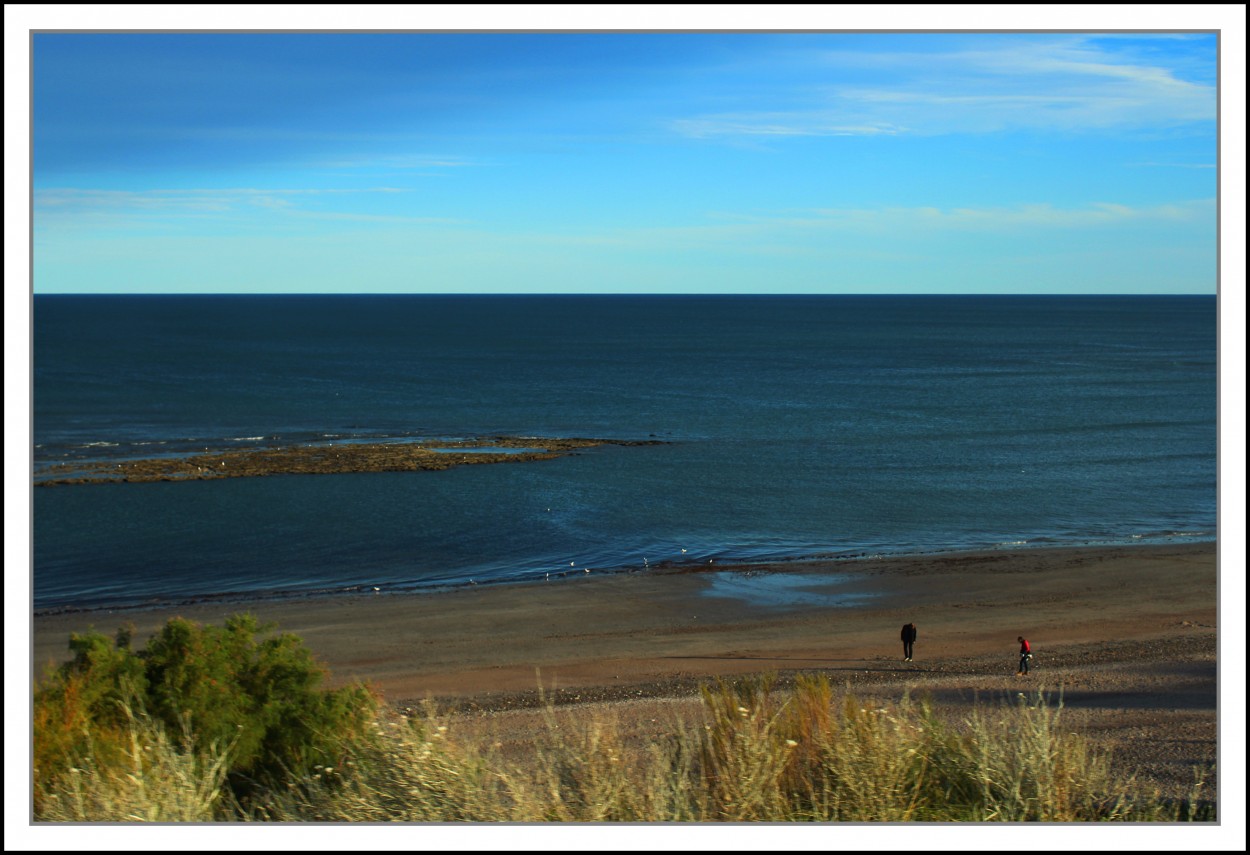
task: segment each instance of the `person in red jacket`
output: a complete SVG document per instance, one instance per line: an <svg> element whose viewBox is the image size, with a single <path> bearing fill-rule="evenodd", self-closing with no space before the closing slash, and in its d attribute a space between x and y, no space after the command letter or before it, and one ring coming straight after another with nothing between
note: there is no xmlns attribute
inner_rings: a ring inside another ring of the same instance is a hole
<svg viewBox="0 0 1250 855"><path fill-rule="evenodd" d="M1032 657L1031 648L1029 642L1022 636L1017 639L1020 644L1020 655L1019 666L1017 676L1023 676L1029 674L1029 662Z"/></svg>

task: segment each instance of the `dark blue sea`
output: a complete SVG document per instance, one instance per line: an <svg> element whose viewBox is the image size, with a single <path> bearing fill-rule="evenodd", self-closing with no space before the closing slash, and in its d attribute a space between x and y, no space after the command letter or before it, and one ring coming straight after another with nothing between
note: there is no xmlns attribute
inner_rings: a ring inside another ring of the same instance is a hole
<svg viewBox="0 0 1250 855"><path fill-rule="evenodd" d="M534 580L569 571L642 571L657 566L1020 547L1216 538L1217 310L1215 297L759 296L37 296L33 310L34 464L171 455L258 445L519 435L665 440L663 445L596 448L552 461L456 468L439 472L277 476L174 483L74 485L33 489L33 583L35 610L166 603L208 597L333 593L377 586L386 592Z"/></svg>

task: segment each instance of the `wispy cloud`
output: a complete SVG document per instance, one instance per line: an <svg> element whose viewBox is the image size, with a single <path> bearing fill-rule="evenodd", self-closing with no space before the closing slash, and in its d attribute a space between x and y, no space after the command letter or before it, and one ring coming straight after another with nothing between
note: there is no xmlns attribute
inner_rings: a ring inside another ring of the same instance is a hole
<svg viewBox="0 0 1250 855"><path fill-rule="evenodd" d="M817 113L774 113L770 114L734 114L675 120L672 124L673 129L686 136L698 138L740 136L782 137L787 136L860 136L893 135L907 130L896 125L883 123L839 124L836 116Z"/></svg>
<svg viewBox="0 0 1250 855"><path fill-rule="evenodd" d="M1165 162L1140 162L1127 164L1130 167L1157 168L1201 169L1217 169L1217 163L1187 163Z"/></svg>
<svg viewBox="0 0 1250 855"><path fill-rule="evenodd" d="M266 212L285 217L384 223L454 223L460 220L430 216L414 216L369 210L344 209L340 206L350 198L409 193L406 189L389 187L363 188L201 188L155 189L138 191L77 188L48 188L36 190L33 196L36 226L52 222L102 223L119 224L160 216L168 222L179 217L238 217ZM344 200L327 208L324 200Z"/></svg>
<svg viewBox="0 0 1250 855"><path fill-rule="evenodd" d="M304 196L348 195L409 192L400 188L378 187L370 188L212 188L155 189L139 191L74 188L47 188L34 191L35 209L99 208L158 210L224 211L240 205L279 206L289 205L294 198Z"/></svg>
<svg viewBox="0 0 1250 855"><path fill-rule="evenodd" d="M1031 41L1017 39L999 43L993 49L901 52L831 51L809 56L813 74L828 82L776 88L762 96L801 105L788 110L744 110L687 117L670 122L671 130L689 137L813 136L980 133L1017 129L1068 131L1170 128L1196 122L1213 121L1217 112L1215 85L1183 79L1177 69L1142 59L1127 50L1114 51L1085 37L1073 36ZM839 82L851 77L862 82L853 85Z"/></svg>
<svg viewBox="0 0 1250 855"><path fill-rule="evenodd" d="M535 243L560 244L608 248L698 248L747 253L790 251L819 252L824 241L839 236L887 237L900 243L926 234L1021 235L1122 227L1136 225L1197 223L1214 217L1215 200L1205 199L1150 206L1135 206L1105 201L1075 208L1059 208L1046 203L1005 207L938 207L826 208L783 213L746 215L729 213L711 215L713 222L654 228L628 228L557 234L526 234L525 240Z"/></svg>
<svg viewBox="0 0 1250 855"><path fill-rule="evenodd" d="M312 165L321 168L344 169L416 170L471 167L484 165L478 161L452 156L424 155L401 155L399 156L376 156L348 157L317 162Z"/></svg>
<svg viewBox="0 0 1250 855"><path fill-rule="evenodd" d="M1066 229L1121 225L1132 222L1176 222L1191 221L1214 213L1214 200L1195 200L1186 202L1147 206L1133 206L1110 202L1100 202L1077 208L1058 208L1049 204L1032 204L1009 207L924 207L865 209L821 209L813 212L814 216L786 219L789 224L816 227L842 226L878 229L903 227L978 232L1020 231L1026 229Z"/></svg>

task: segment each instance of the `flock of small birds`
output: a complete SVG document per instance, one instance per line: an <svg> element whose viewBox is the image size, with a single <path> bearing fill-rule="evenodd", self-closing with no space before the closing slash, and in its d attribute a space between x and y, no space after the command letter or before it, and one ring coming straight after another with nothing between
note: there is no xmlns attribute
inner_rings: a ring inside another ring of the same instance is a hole
<svg viewBox="0 0 1250 855"><path fill-rule="evenodd" d="M556 574L558 578L566 577L569 572L576 572L576 561L570 561L569 566L575 570L571 571L563 571ZM550 571L544 571L544 581L550 581L552 574ZM649 568L649 558L643 557L642 561L644 569ZM688 554L688 549L683 547L679 549L681 554ZM591 573L591 568L587 567L582 569L585 574ZM714 559L709 559L707 563L712 564ZM546 510L550 511L550 507Z"/></svg>
<svg viewBox="0 0 1250 855"><path fill-rule="evenodd" d="M550 571L544 571L544 581L550 581L552 575ZM649 559L643 556L643 568L649 568ZM373 586L372 589L376 594L381 591L380 586ZM583 570L584 574L590 574L592 569L586 566ZM558 578L566 576L569 571L557 573ZM570 561L569 566L573 568L575 573L576 561ZM688 554L687 548L681 547L680 554ZM475 580L471 578L468 583L473 586L478 584ZM551 511L551 507L547 507L547 512ZM709 559L708 563L712 564L713 560Z"/></svg>

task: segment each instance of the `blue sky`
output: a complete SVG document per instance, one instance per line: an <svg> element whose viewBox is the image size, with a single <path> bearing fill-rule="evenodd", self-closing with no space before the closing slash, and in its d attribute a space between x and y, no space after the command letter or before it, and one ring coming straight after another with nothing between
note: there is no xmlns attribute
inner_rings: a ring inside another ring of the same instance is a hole
<svg viewBox="0 0 1250 855"><path fill-rule="evenodd" d="M1216 293L1216 38L1211 34L949 33L42 33L33 40L34 292L293 292Z"/></svg>

